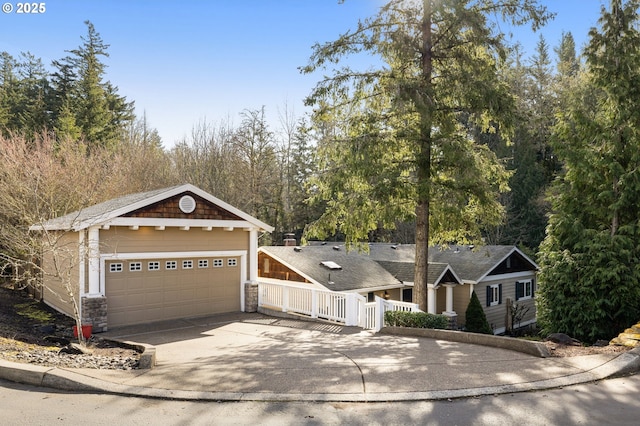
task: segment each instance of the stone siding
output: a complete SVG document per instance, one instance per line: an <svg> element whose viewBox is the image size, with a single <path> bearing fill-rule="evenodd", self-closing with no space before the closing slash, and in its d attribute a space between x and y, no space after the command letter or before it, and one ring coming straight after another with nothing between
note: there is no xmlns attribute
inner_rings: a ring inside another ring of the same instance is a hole
<svg viewBox="0 0 640 426"><path fill-rule="evenodd" d="M100 332L107 331L107 301L106 297L82 297L82 323L88 325L92 325L92 332Z"/></svg>
<svg viewBox="0 0 640 426"><path fill-rule="evenodd" d="M245 282L245 312L249 313L258 312L258 284L251 282Z"/></svg>

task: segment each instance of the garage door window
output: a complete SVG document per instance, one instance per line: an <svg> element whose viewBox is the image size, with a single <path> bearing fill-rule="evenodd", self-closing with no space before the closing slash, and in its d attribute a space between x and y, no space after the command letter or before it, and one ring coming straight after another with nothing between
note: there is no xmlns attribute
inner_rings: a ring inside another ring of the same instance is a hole
<svg viewBox="0 0 640 426"><path fill-rule="evenodd" d="M182 268L185 269L192 269L193 267L193 261L191 260L183 260L182 264Z"/></svg>
<svg viewBox="0 0 640 426"><path fill-rule="evenodd" d="M237 266L237 259L233 258L229 258L227 264L229 267L233 267Z"/></svg>
<svg viewBox="0 0 640 426"><path fill-rule="evenodd" d="M206 259L200 259L202 260L198 260L198 267L201 268L208 268L208 260Z"/></svg>
<svg viewBox="0 0 640 426"><path fill-rule="evenodd" d="M213 259L213 267L216 268L223 267L223 259Z"/></svg>
<svg viewBox="0 0 640 426"><path fill-rule="evenodd" d="M166 270L177 270L177 261L173 260L174 261L166 261L165 268L166 266Z"/></svg>
<svg viewBox="0 0 640 426"><path fill-rule="evenodd" d="M129 264L129 271L132 272L142 271L142 266L141 262L132 262L130 263Z"/></svg>
<svg viewBox="0 0 640 426"><path fill-rule="evenodd" d="M148 262L148 270L151 271L156 271L160 270L160 262L156 261L150 261L152 262Z"/></svg>
<svg viewBox="0 0 640 426"><path fill-rule="evenodd" d="M111 263L110 266L110 272L122 272L123 268L123 264L121 263Z"/></svg>

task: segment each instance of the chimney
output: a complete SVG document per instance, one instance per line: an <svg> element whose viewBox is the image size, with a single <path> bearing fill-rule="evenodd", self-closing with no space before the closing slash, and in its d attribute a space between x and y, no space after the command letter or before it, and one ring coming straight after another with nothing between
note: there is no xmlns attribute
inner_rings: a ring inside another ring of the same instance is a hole
<svg viewBox="0 0 640 426"><path fill-rule="evenodd" d="M285 235L284 233L284 238L283 243L284 241L284 246L297 246L297 241L294 233L286 233Z"/></svg>

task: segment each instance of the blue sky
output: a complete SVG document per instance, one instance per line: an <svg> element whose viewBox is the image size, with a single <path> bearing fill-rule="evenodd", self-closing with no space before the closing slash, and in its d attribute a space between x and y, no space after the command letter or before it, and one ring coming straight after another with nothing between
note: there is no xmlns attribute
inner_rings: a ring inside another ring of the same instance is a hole
<svg viewBox="0 0 640 426"><path fill-rule="evenodd" d="M44 0L46 11L41 14L16 14L17 1L0 0L13 6L13 13L0 13L0 51L6 51L15 57L26 50L41 58L47 66L81 44L81 36L87 35L84 20L90 20L108 45L110 57L103 60L108 65L106 79L119 87L119 93L134 101L139 116L146 112L148 124L158 130L166 148L188 135L195 124L204 120L216 124L226 119L238 125L241 110L265 107L273 130L278 126L278 112L287 107L300 117L306 111L302 101L322 75L301 75L297 68L306 64L314 43L334 40L340 34L355 27L359 19L373 15L384 0L346 0L342 5L336 0L100 0ZM562 31L571 31L578 47L586 43L588 30L597 24L601 5L608 5L608 0L542 0L558 17L540 31L552 48L558 44ZM539 37L527 28L519 28L514 35L528 53L532 52Z"/></svg>

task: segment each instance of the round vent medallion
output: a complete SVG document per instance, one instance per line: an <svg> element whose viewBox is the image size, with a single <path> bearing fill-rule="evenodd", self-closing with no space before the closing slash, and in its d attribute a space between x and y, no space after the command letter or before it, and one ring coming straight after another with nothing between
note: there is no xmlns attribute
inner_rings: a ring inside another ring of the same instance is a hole
<svg viewBox="0 0 640 426"><path fill-rule="evenodd" d="M191 213L195 210L196 206L196 202L194 198L188 195L184 195L186 196L181 197L179 201L179 207L182 212L187 214Z"/></svg>

